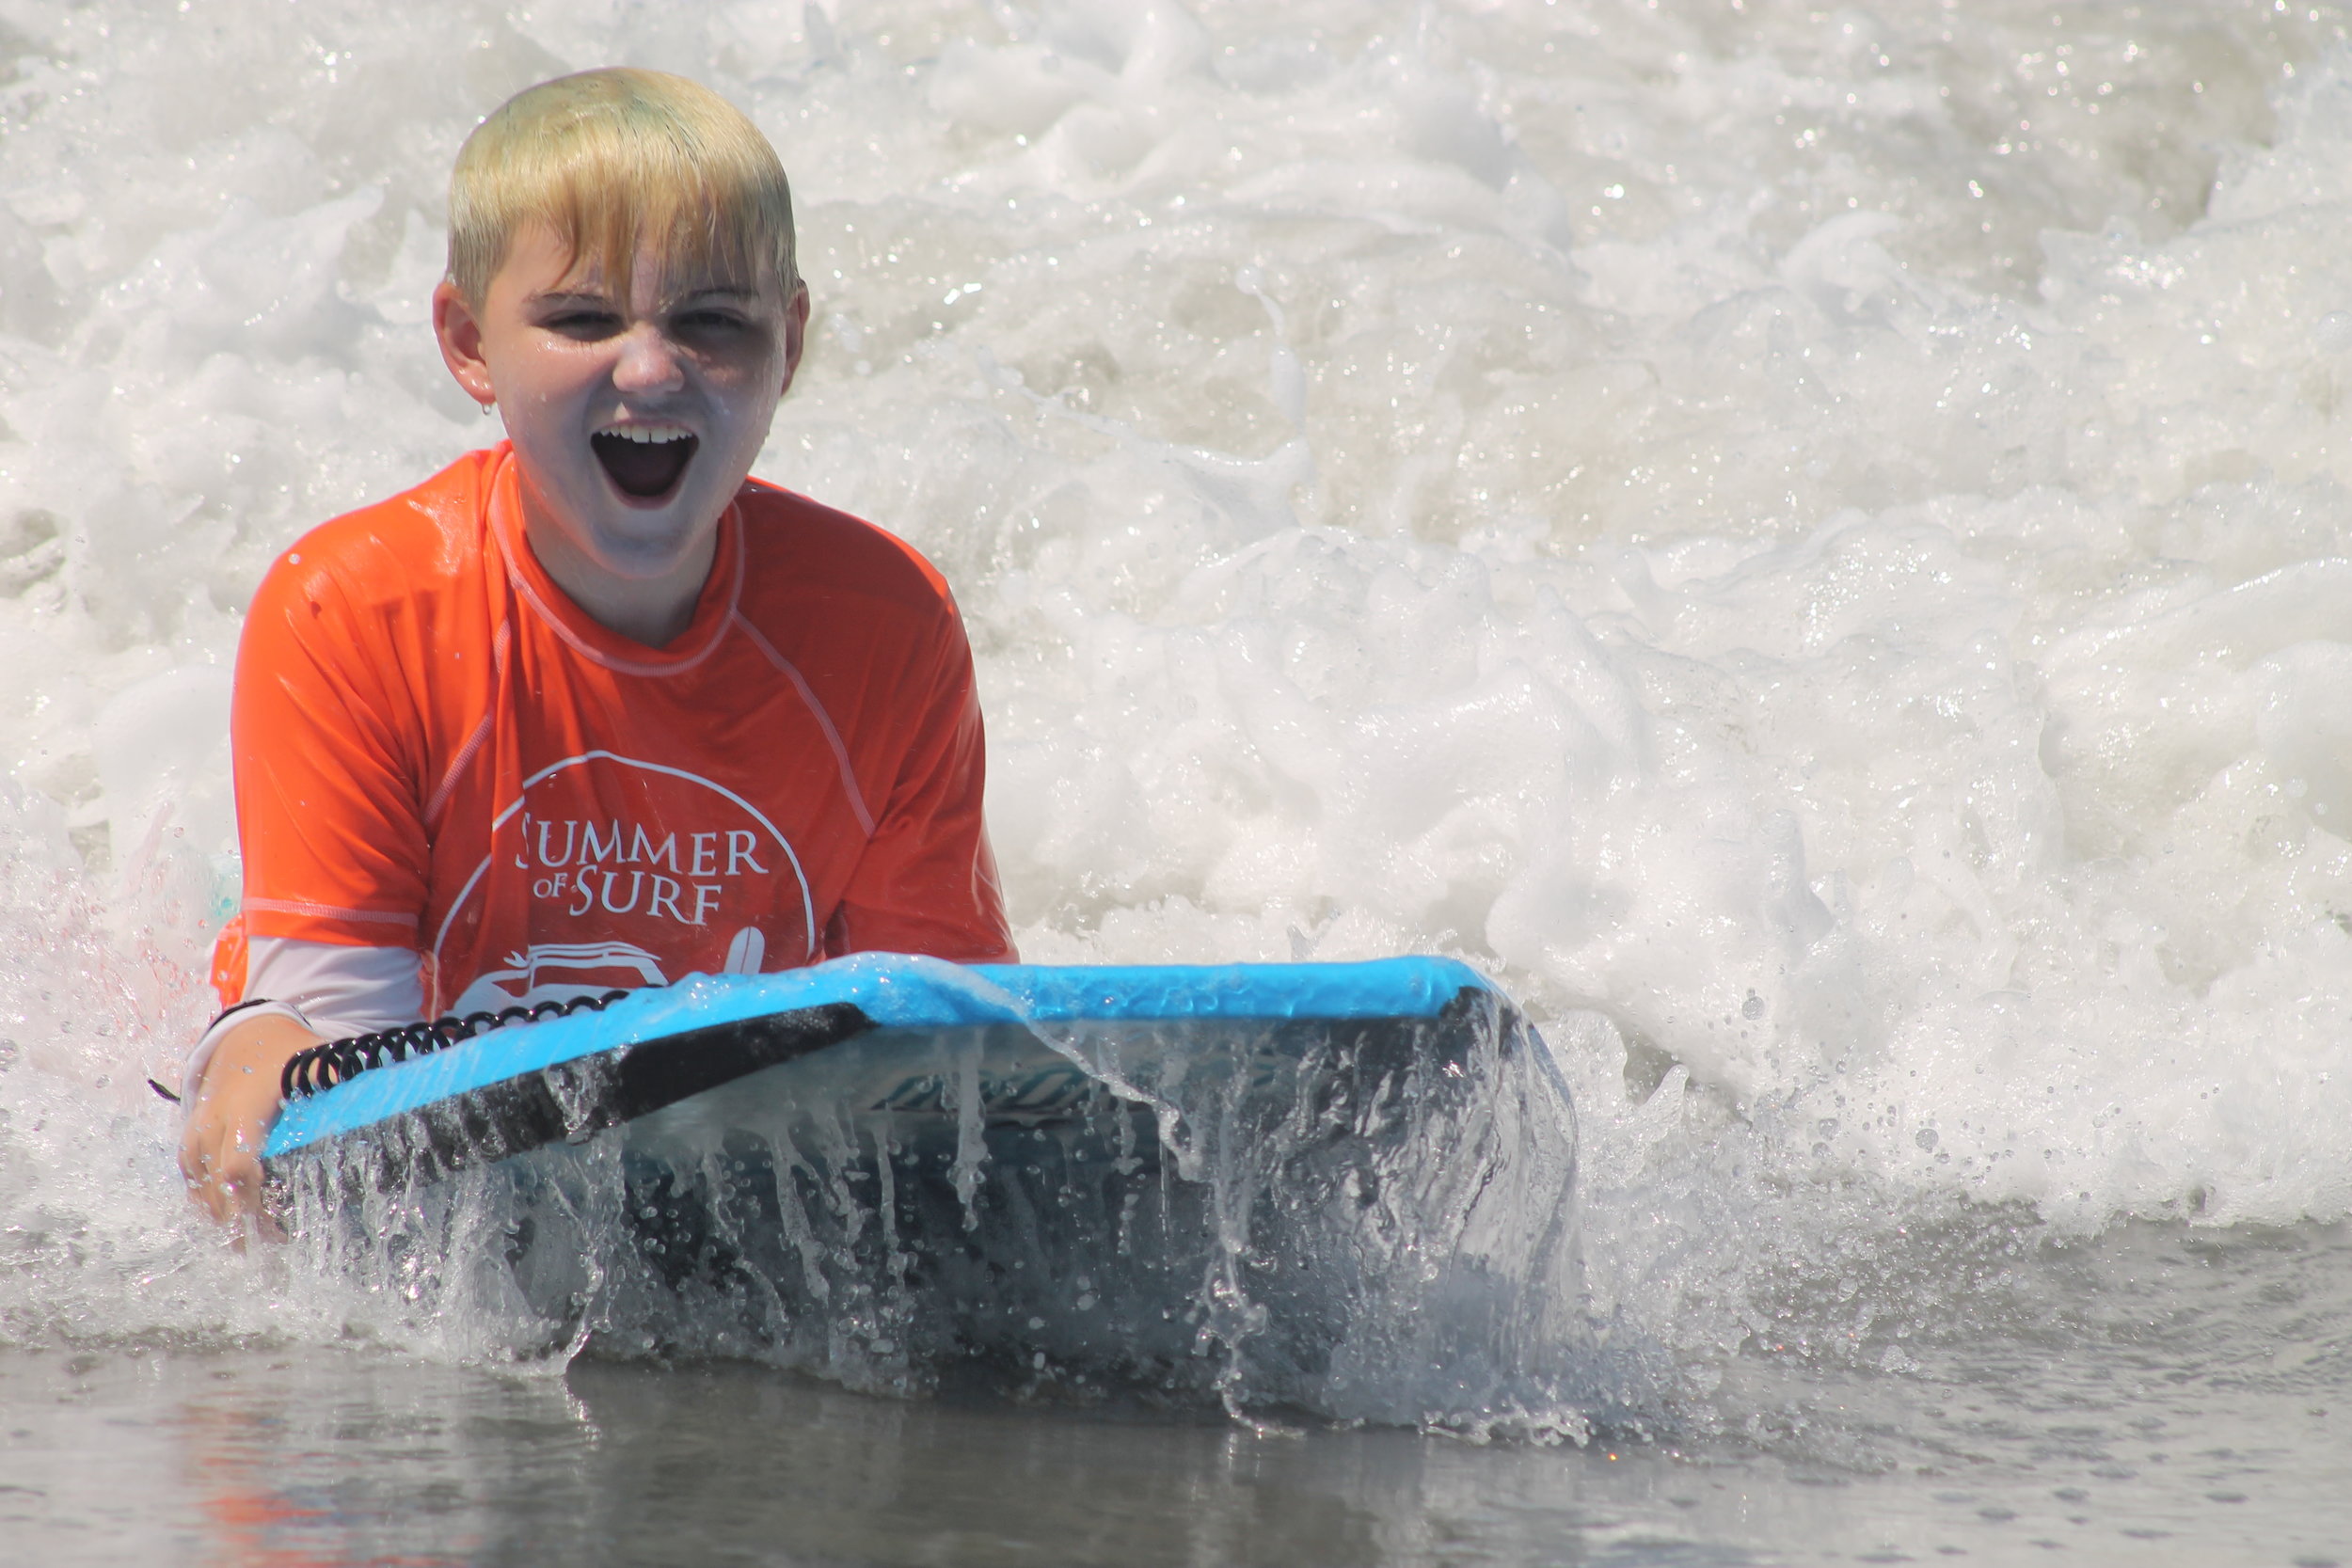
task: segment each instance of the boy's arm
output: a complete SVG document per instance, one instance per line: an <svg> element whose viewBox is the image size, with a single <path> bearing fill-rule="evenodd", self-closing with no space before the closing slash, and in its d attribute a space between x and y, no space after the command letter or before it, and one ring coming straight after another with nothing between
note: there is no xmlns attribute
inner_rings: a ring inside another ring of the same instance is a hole
<svg viewBox="0 0 2352 1568"><path fill-rule="evenodd" d="M181 1167L192 1197L217 1220L230 1221L241 1214L260 1214L262 1184L260 1154L281 1103L280 1077L285 1065L297 1052L321 1041L318 1035L282 1013L268 1013L229 1027L215 1046L193 1090L181 1148Z"/></svg>
<svg viewBox="0 0 2352 1568"><path fill-rule="evenodd" d="M248 942L269 938L364 947L416 946L430 853L421 813L429 791L427 749L418 694L421 632L365 592L347 588L344 578L395 578L405 559L391 551L330 567L331 550L306 542L275 563L257 592L241 636L231 705L230 736L244 882L243 916ZM246 994L287 997L285 990L248 990Z"/></svg>
<svg viewBox="0 0 2352 1568"><path fill-rule="evenodd" d="M189 1064L181 1164L193 1197L220 1219L258 1210L261 1193L260 1151L280 1105L279 1074L289 1057L323 1037L309 1022L342 1035L355 1009L308 1006L337 992L291 960L324 954L335 974L389 952L422 1006L412 944L420 907L426 854L417 801L421 745L414 704L400 684L404 662L373 607L353 601L309 537L275 563L256 594L240 642L231 713L231 741L245 881L244 923L249 953L242 997L277 999L297 1006L221 1022Z"/></svg>

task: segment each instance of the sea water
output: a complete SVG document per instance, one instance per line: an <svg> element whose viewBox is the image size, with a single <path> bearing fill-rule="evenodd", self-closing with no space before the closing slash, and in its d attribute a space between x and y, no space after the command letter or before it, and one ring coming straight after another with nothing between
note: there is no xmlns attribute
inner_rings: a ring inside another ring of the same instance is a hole
<svg viewBox="0 0 2352 1568"><path fill-rule="evenodd" d="M1856 1560L2352 1561L2352 55L2344 7L2262 0L1836 6L1783 0L805 1L383 8L331 0L11 1L0 24L0 1560L989 1561ZM882 1396L815 1364L605 1354L516 1361L494 1317L220 1241L181 1208L163 1083L205 1016L204 948L237 893L223 719L240 612L265 563L303 530L497 436L438 367L427 325L450 157L481 114L533 79L612 61L688 71L751 111L793 170L814 315L808 357L757 471L893 528L948 574L973 634L991 729L991 826L1025 957L1053 963L1454 954L1493 974L1543 1028L1580 1113L1578 1335L1656 1373L1649 1394L1566 1442L1331 1411L1239 1423L1215 1402L1073 1402L1001 1386Z"/></svg>

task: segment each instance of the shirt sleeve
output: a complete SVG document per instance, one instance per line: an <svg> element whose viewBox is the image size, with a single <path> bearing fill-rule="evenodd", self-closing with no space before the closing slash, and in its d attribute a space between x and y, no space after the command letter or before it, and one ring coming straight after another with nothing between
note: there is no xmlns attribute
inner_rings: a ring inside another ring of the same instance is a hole
<svg viewBox="0 0 2352 1568"><path fill-rule="evenodd" d="M329 1041L415 1023L423 1017L423 990L419 954L406 948L368 947L258 937L245 944L240 978L243 995L204 1032L188 1056L183 1071L183 1103L192 1115L206 1067L228 1030L268 1012L290 1018Z"/></svg>
<svg viewBox="0 0 2352 1568"><path fill-rule="evenodd" d="M425 1010L420 955L411 949L314 942L286 939L252 938L246 999L263 998L285 1002L298 1007L316 1031L328 1039L355 1037L421 1022Z"/></svg>
<svg viewBox="0 0 2352 1568"><path fill-rule="evenodd" d="M245 883L243 915L246 936L363 946L415 947L430 860L421 804L421 722L399 684L402 661L378 610L361 606L324 566L302 566L299 547L275 564L255 598L241 639L231 709L231 749Z"/></svg>
<svg viewBox="0 0 2352 1568"><path fill-rule="evenodd" d="M970 648L951 602L926 657L915 660L898 710L908 715L913 731L875 829L824 933L827 958L861 951L912 952L966 963L1018 962L984 820L985 737Z"/></svg>

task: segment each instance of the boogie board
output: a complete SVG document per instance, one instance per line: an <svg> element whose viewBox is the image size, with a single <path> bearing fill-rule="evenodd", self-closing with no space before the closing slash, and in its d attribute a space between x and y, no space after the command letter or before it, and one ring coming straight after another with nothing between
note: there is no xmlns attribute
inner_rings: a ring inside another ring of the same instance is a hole
<svg viewBox="0 0 2352 1568"><path fill-rule="evenodd" d="M310 1162L331 1161L382 1186L434 1180L456 1170L645 1123L648 1139L673 1142L686 1128L722 1135L730 1120L758 1124L784 1110L819 1108L851 1125L885 1125L900 1137L978 1124L1037 1125L1075 1117L1106 1091L1142 1098L1197 1065L1295 1097L1299 1064L1367 1092L1401 1072L1458 1072L1478 1039L1522 1032L1512 1005L1472 970L1454 960L1422 957L1358 962L1207 966L963 966L911 956L868 954L773 975L692 977L669 987L628 993L597 1009L495 1028L347 1074L323 1090L291 1097L262 1152L273 1178Z"/></svg>
<svg viewBox="0 0 2352 1568"><path fill-rule="evenodd" d="M620 1354L763 1355L888 1388L977 1372L1009 1388L1134 1386L1152 1397L1307 1408L1349 1419L1419 1421L1459 1403L1535 1408L1558 1381L1537 1362L1575 1340L1574 1123L1566 1089L1537 1035L1499 990L1446 958L1209 967L960 966L930 958L862 954L786 974L690 978L531 1023L475 1019L326 1050L306 1075L336 1081L290 1098L263 1151L275 1210L320 1262L446 1322L514 1323L518 1354L562 1354L591 1339Z"/></svg>

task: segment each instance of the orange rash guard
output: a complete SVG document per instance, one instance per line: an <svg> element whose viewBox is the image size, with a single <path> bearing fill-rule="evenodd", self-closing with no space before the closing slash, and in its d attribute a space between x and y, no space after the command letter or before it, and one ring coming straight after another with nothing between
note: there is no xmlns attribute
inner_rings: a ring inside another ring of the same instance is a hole
<svg viewBox="0 0 2352 1568"><path fill-rule="evenodd" d="M548 578L524 540L512 451L504 445L469 454L414 490L322 525L273 563L247 615L236 672L231 734L246 887L241 926L223 934L215 982L242 992L244 936L417 950L429 1015L673 981L688 974L783 970L855 950L908 951L971 962L1015 958L982 819L984 742L969 648L946 582L915 551L872 526L759 482L748 482L722 519L714 565L686 631L657 651L595 624Z"/></svg>

